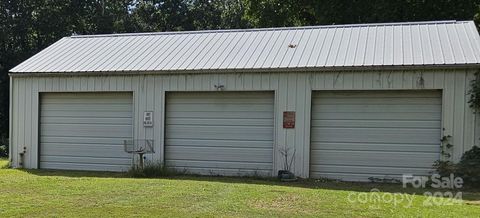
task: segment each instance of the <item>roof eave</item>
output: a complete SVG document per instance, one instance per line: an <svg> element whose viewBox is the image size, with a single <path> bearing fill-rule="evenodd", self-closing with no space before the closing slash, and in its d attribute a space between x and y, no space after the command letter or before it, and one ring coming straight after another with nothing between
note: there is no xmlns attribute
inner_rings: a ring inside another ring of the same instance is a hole
<svg viewBox="0 0 480 218"><path fill-rule="evenodd" d="M428 70L443 69L447 70L452 69L480 69L480 63L474 64L453 64L431 65L407 65L397 66L393 65L389 66L338 66L316 67L281 68L272 68L240 69L226 69L184 70L150 71L89 71L67 72L14 72L10 71L9 77L28 76L73 76L95 76L118 75L134 75L157 74L167 75L170 74L192 74L225 73L269 73L276 72L280 73L285 72L316 72L339 71L365 71L406 70Z"/></svg>

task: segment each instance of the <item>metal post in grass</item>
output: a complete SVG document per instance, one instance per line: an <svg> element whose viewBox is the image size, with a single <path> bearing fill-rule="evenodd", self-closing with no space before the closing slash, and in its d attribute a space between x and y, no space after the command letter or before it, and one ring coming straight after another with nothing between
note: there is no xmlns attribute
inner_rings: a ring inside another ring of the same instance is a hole
<svg viewBox="0 0 480 218"><path fill-rule="evenodd" d="M155 153L154 150L153 145L154 141L150 139L136 139L132 140L124 140L124 148L125 152L132 154L137 154L139 157L139 165L140 169L144 169L144 155L147 154L151 153Z"/></svg>

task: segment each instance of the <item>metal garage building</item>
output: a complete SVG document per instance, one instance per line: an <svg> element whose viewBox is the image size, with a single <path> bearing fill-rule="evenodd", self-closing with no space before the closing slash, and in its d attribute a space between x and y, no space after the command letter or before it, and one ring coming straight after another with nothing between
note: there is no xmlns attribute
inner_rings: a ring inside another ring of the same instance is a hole
<svg viewBox="0 0 480 218"><path fill-rule="evenodd" d="M440 21L430 22L323 26L259 29L71 36L65 37L11 70L11 158L14 167L59 169L122 171L128 169L133 157L123 152L122 141L129 139L154 139L155 152L146 158L194 173L233 175L254 174L273 175L282 168L283 159L279 150L286 145L295 150L293 172L302 177L326 177L349 180L363 180L394 177L409 173L420 175L429 174L434 160L449 158L457 162L463 153L480 140L480 121L468 106L469 85L480 65L480 38L473 21ZM144 125L144 113L153 115L153 125ZM440 139L446 135L452 148L443 148ZM448 157L441 155L442 149L452 155Z"/></svg>

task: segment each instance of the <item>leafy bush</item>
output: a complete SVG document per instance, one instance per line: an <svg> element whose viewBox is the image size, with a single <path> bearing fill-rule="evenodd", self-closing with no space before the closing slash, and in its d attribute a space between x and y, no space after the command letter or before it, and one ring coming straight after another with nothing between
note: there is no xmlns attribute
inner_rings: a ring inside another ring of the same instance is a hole
<svg viewBox="0 0 480 218"><path fill-rule="evenodd" d="M465 183L476 186L480 186L480 147L474 146L472 149L464 153L460 161L457 165L457 174L463 178L465 182Z"/></svg>
<svg viewBox="0 0 480 218"><path fill-rule="evenodd" d="M0 158L7 157L8 157L8 146L2 145L0 145Z"/></svg>
<svg viewBox="0 0 480 218"><path fill-rule="evenodd" d="M450 161L445 161L437 160L434 164L433 166L436 171L439 175L443 177L447 177L451 175L449 174L456 174L456 164Z"/></svg>
<svg viewBox="0 0 480 218"><path fill-rule="evenodd" d="M8 157L9 153L8 139L2 138L0 138L0 158L4 157Z"/></svg>
<svg viewBox="0 0 480 218"><path fill-rule="evenodd" d="M436 161L433 167L436 169L437 173L443 177L447 177L451 174L461 177L466 185L480 187L480 147L474 146L473 148L463 154L459 163L455 164L449 161Z"/></svg>
<svg viewBox="0 0 480 218"><path fill-rule="evenodd" d="M135 165L131 167L127 173L127 175L128 175L135 178L152 178L169 176L181 174L179 172L172 169L167 168L163 163L157 162L146 162L143 168L140 167Z"/></svg>

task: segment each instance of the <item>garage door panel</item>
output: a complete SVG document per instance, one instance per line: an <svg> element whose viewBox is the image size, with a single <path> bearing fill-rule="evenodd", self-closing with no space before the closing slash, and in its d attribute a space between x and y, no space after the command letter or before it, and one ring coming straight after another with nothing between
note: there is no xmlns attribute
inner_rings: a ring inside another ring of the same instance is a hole
<svg viewBox="0 0 480 218"><path fill-rule="evenodd" d="M415 108L410 105L376 105L372 104L366 105L334 105L320 104L315 107L313 111L315 113L331 112L340 113L356 113L360 112L369 113L381 113L387 111L391 113L416 113L420 112L427 113L435 112L439 112L442 110L436 105L417 105Z"/></svg>
<svg viewBox="0 0 480 218"><path fill-rule="evenodd" d="M367 178L383 178L387 180L389 179L393 179L400 180L401 182L401 178L397 176L390 176L383 174L379 173L373 174L351 173L325 173L313 172L309 175L313 178L332 178L340 180L349 181L362 181L364 182L371 181Z"/></svg>
<svg viewBox="0 0 480 218"><path fill-rule="evenodd" d="M75 124L71 125L67 124L49 124L45 125L41 125L41 129L40 134L43 136L74 136L79 137L77 136L94 137L100 137L112 135L115 135L120 132L124 133L132 130L131 125L106 125L102 124L96 125L81 124L83 125Z"/></svg>
<svg viewBox="0 0 480 218"><path fill-rule="evenodd" d="M358 120L358 119L362 120L366 119L371 120L414 120L418 118L422 120L429 121L438 121L441 117L441 113L437 113L433 112L432 113L426 112L420 112L416 113L412 112L399 113L395 113L395 116L392 117L392 113L370 113L366 112L352 113L344 113L326 112L321 113L317 113L315 119L334 119L343 120L347 119L354 120ZM361 116L358 115L361 114Z"/></svg>
<svg viewBox="0 0 480 218"><path fill-rule="evenodd" d="M79 92L77 93L48 93L48 98L42 98L42 104L47 105L45 104L55 103L65 105L65 101L68 101L68 104L98 104L96 103L103 104L131 104L131 99L124 98L127 93L117 93L112 95L111 93L104 94L100 94L97 92L88 93L84 92Z"/></svg>
<svg viewBox="0 0 480 218"><path fill-rule="evenodd" d="M373 151L341 151L313 150L311 155L312 159L316 159L315 164L340 165L363 166L377 166L382 167L386 166L393 167L416 167L423 166L420 168L430 168L433 164L433 160L437 160L439 157L438 153L412 152L395 152Z"/></svg>
<svg viewBox="0 0 480 218"><path fill-rule="evenodd" d="M323 105L363 105L367 102L372 105L406 105L404 104L413 105L441 105L442 101L436 97L430 98L413 98L407 99L397 96L393 96L386 101L385 102L385 98L380 97L376 98L372 98L357 96L353 99L349 97L341 97L330 98L326 96L322 96L323 99L320 101L318 97L314 97L313 100L318 102L313 102L312 106Z"/></svg>
<svg viewBox="0 0 480 218"><path fill-rule="evenodd" d="M43 117L42 121L42 125L49 124L76 124L80 125L83 124L90 125L95 124L116 125L131 125L132 123L132 119L130 118L117 118L119 117L111 118L99 118L91 119L88 117L81 118L71 117L69 119L65 119L62 117Z"/></svg>
<svg viewBox="0 0 480 218"><path fill-rule="evenodd" d="M124 171L131 165L132 156L124 151L123 140L132 140L133 130L132 125L133 119L132 93L46 93L41 95L40 120L40 168L79 170Z"/></svg>
<svg viewBox="0 0 480 218"><path fill-rule="evenodd" d="M383 120L372 120L364 119L350 120L344 119L346 120L324 119L316 119L312 121L312 126L315 126L317 128L323 128L328 127L332 128L339 127L348 127L353 128L357 127L364 128L413 128L411 127L417 128L421 128L432 129L436 128L441 125L441 122L437 120L429 121L431 120L397 120L393 119Z"/></svg>
<svg viewBox="0 0 480 218"><path fill-rule="evenodd" d="M367 176L376 174L385 175L395 175L400 178L404 174L413 174L420 175L424 173L429 168L409 168L401 167L403 168L393 167L367 166L352 166L330 165L312 165L312 170L318 173L323 174L359 174L359 172ZM382 178L381 176L377 178Z"/></svg>
<svg viewBox="0 0 480 218"><path fill-rule="evenodd" d="M129 157L123 158L113 157L101 157L79 156L52 156L48 155L43 157L42 162L62 163L81 164L96 164L117 165L130 166L131 164L131 158ZM90 170L87 168L83 170Z"/></svg>
<svg viewBox="0 0 480 218"><path fill-rule="evenodd" d="M211 98L212 94L208 92L192 92L185 96L185 92L172 92L168 93L170 97L169 101L170 105L177 104L219 104L217 103L226 104L246 104L244 103L253 104L273 104L275 100L271 98L271 93L265 92L256 92L254 97L251 93L253 92L235 92L235 98L231 98L231 92L223 92L215 93L216 97Z"/></svg>
<svg viewBox="0 0 480 218"><path fill-rule="evenodd" d="M347 99L356 98L368 99L372 98L373 99L378 98L385 99L383 98L396 99L400 99L404 102L413 99L418 99L429 98L438 100L438 90L421 90L421 95L414 91L407 90L405 91L392 91L396 93L381 91L352 91L330 92L325 92L321 93L321 96L312 96L315 98L326 98L327 100L347 98Z"/></svg>
<svg viewBox="0 0 480 218"><path fill-rule="evenodd" d="M43 169L52 169L73 170L78 170L99 171L108 171L112 172L121 171L127 171L131 165L117 165L119 164L112 165L108 164L86 163L80 163L50 162L45 162L41 161L40 164L41 165Z"/></svg>
<svg viewBox="0 0 480 218"><path fill-rule="evenodd" d="M83 156L98 157L113 158L117 157L122 158L130 158L131 154L124 152L124 148L120 145L102 144L70 144L48 143L43 143L42 152L47 153L45 154L57 156L67 154L73 154L76 156ZM91 153L93 149L96 153Z"/></svg>
<svg viewBox="0 0 480 218"><path fill-rule="evenodd" d="M189 173L233 175L255 173L259 171L271 173L273 163L273 94L261 92L216 92L194 93L181 92L167 94L165 155L166 165L177 169L188 168Z"/></svg>
<svg viewBox="0 0 480 218"><path fill-rule="evenodd" d="M411 151L420 152L427 152L434 153L438 152L438 147L434 144L418 144L396 143L374 143L370 142L366 143L352 142L333 142L335 143L329 142L312 142L311 146L317 150L336 150L341 151L345 150L347 151L351 150L374 151L381 151L404 152L413 152Z"/></svg>
<svg viewBox="0 0 480 218"><path fill-rule="evenodd" d="M219 103L215 104L211 103L213 104L182 104L183 107L176 108L175 112L221 112L228 111L232 113L237 112L248 112L253 110L257 111L270 112L271 106L271 104L264 104L266 103L258 104L226 104L222 106L218 106L218 104Z"/></svg>
<svg viewBox="0 0 480 218"><path fill-rule="evenodd" d="M213 148L209 147L192 147L174 146L170 146L165 149L166 154L168 154L165 159L172 160L198 160L219 161L248 162L267 163L271 163L272 156L272 149L258 148L225 148L217 147Z"/></svg>
<svg viewBox="0 0 480 218"><path fill-rule="evenodd" d="M271 149L272 145L271 140L266 140L262 141L258 140L244 140L240 141L236 140L229 140L207 139L208 140L200 139L178 139L170 138L172 139L167 139L165 143L170 145L181 146L188 146L211 147L226 147L257 148L262 148Z"/></svg>
<svg viewBox="0 0 480 218"><path fill-rule="evenodd" d="M70 117L77 118L89 118L93 119L98 118L129 118L133 117L130 115L132 115L130 111L128 111L113 113L110 111L97 111L93 110L89 111L59 111L45 110L47 111L43 111L43 116L46 117L59 117L72 118Z"/></svg>
<svg viewBox="0 0 480 218"><path fill-rule="evenodd" d="M272 174L271 170L248 169L240 169L220 168L214 167L210 168L198 167L188 167L190 168L176 167L170 166L169 168L177 170L181 172L185 172L189 174L199 175L222 176L259 176L270 177Z"/></svg>
<svg viewBox="0 0 480 218"><path fill-rule="evenodd" d="M94 97L97 99L90 99L84 100L86 95L94 96L98 93L81 93L82 97L81 98L77 97L72 97L71 94L73 93L62 93L67 95L66 96L65 98L59 98L55 97L55 96L48 99L44 99L43 98L41 107L45 106L43 105L48 105L55 104L59 106L68 107L64 103L65 99L69 100L69 105L73 106L94 105L130 105L131 101L127 99L124 99L123 96L110 98L106 98Z"/></svg>
<svg viewBox="0 0 480 218"><path fill-rule="evenodd" d="M440 142L440 138L437 133L439 133L439 129L415 129L383 128L315 128L311 128L316 134L312 135L312 140L323 142L360 142L383 143L387 143L428 144L432 144L432 142Z"/></svg>
<svg viewBox="0 0 480 218"><path fill-rule="evenodd" d="M274 103L274 99L266 99L269 97L268 94L261 94L256 97L248 96L249 92L245 92L244 96L239 96L234 99L232 99L227 96L223 96L217 95L216 99L208 99L209 94L203 95L193 94L198 98L192 98L189 96L180 96L184 93L169 93L169 97L170 95L172 100L168 101L172 104L179 104L190 105L195 104L193 105L204 104L216 104L220 103L227 104L239 105L250 104L270 104ZM238 92L236 93L243 94Z"/></svg>
<svg viewBox="0 0 480 218"><path fill-rule="evenodd" d="M250 119L246 118L234 119L223 118L225 119L203 118L178 118L174 119L171 119L171 121L168 126L184 125L204 127L213 126L229 126L233 123L237 126L271 126L271 118L261 119L263 118Z"/></svg>
<svg viewBox="0 0 480 218"><path fill-rule="evenodd" d="M90 104L85 103L83 104L66 104L68 105L62 104L42 104L41 110L48 111L56 111L69 112L74 113L80 110L83 111L90 111L94 112L99 111L108 111L106 112L113 111L131 111L132 109L132 105L128 104L108 104L104 103Z"/></svg>
<svg viewBox="0 0 480 218"><path fill-rule="evenodd" d="M220 169L243 170L267 170L271 172L271 163L251 163L243 161L239 162L229 161L227 162L223 161L214 161L216 162L208 161L185 160L178 161L176 160L166 160L166 164L170 166L174 166L178 168L199 168L198 166L203 166L200 168L208 169Z"/></svg>
<svg viewBox="0 0 480 218"><path fill-rule="evenodd" d="M91 123L80 124L74 123L60 123L46 122L42 124L41 123L42 130L43 129L47 131L59 131L66 128L71 128L73 127L78 130L86 130L90 129L95 131L96 130L112 129L116 131L131 131L131 123L115 124L96 123L96 125L92 125Z"/></svg>
<svg viewBox="0 0 480 218"><path fill-rule="evenodd" d="M89 136L88 138L84 137L76 136L72 137L60 136L41 136L42 140L41 139L42 143L53 143L74 144L118 144L119 140L123 143L124 140L129 140L133 138L129 137L117 137L115 138L107 137L101 136L103 137L95 137Z"/></svg>
<svg viewBox="0 0 480 218"><path fill-rule="evenodd" d="M187 134L189 139L210 139L237 140L245 140L249 138L256 141L271 140L271 135L273 135L273 131L271 127L264 127L230 126L208 126L204 127L200 126L167 126L167 130L169 133L169 138L176 139L185 137Z"/></svg>
<svg viewBox="0 0 480 218"><path fill-rule="evenodd" d="M254 103L269 102L273 103L273 99L269 99L271 94L270 92L255 92L255 96L251 95L254 91L247 91L243 92L241 91L235 92L235 97L233 100L231 97L234 92L230 92L219 92L215 93L215 98L211 98L213 92L191 92L185 95L186 92L173 92L167 93L171 96L170 103L176 103L180 102L187 103L195 102L196 99L200 102L228 103L249 103L253 102Z"/></svg>
<svg viewBox="0 0 480 218"><path fill-rule="evenodd" d="M317 119L312 121L312 126L315 126L315 128L336 128L340 127L357 128L410 128L429 129L433 129L438 127L442 123L437 120L428 121L422 120L395 120L391 119L387 120L366 120L362 119L354 120L343 120Z"/></svg>
<svg viewBox="0 0 480 218"><path fill-rule="evenodd" d="M388 92L378 91L349 91L333 92L335 91L329 92L325 92L321 93L322 96L329 97L339 98L346 97L348 98L353 97L358 98L356 97L369 98L379 98L377 97L384 98L386 97L391 98L426 98L424 97L437 98L438 96L438 91L436 90L422 90L422 91L421 95L418 95L418 92L408 90L406 91L401 91L393 93L386 91ZM318 97L320 96L315 96Z"/></svg>
<svg viewBox="0 0 480 218"><path fill-rule="evenodd" d="M373 177L374 178L386 178L391 177L395 178L400 179L401 175L406 174L421 175L430 169L424 168L404 168L386 167L372 166L374 167L361 166L357 166L353 167L349 166L318 165L313 165L312 167L313 172L317 172L311 176L317 175L317 177L324 177L327 175L331 177L352 180L351 178L356 176L360 181L365 180L365 178ZM392 176L386 176L384 175L394 175ZM362 175L362 177L359 176Z"/></svg>
<svg viewBox="0 0 480 218"><path fill-rule="evenodd" d="M441 108L441 91L336 91L334 92L315 92L312 97L311 148L311 177L329 177L337 179L367 181L371 177L400 177L404 173L423 175L430 174L433 163L440 158Z"/></svg>
<svg viewBox="0 0 480 218"><path fill-rule="evenodd" d="M272 112L264 112L262 111L254 113L249 112L245 111L246 112L242 112L232 111L234 112L226 111L222 111L200 112L183 112L175 110L172 109L168 115L167 114L167 118L184 118L188 117L193 118L202 118L225 119L240 119L247 118L254 119L258 118L262 119L267 118L273 118L273 114L270 113Z"/></svg>

